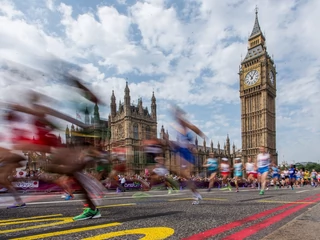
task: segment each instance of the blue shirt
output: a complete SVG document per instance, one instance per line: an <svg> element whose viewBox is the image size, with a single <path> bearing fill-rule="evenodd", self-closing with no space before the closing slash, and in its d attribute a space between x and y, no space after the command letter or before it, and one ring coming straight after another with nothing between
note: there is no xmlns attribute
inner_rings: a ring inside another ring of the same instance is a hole
<svg viewBox="0 0 320 240"><path fill-rule="evenodd" d="M279 174L279 170L278 167L274 167L274 165L272 168L273 174Z"/></svg>
<svg viewBox="0 0 320 240"><path fill-rule="evenodd" d="M210 166L208 166L208 170L213 171L217 171L218 167L218 162L216 158L210 158L207 160L207 164Z"/></svg>
<svg viewBox="0 0 320 240"><path fill-rule="evenodd" d="M290 176L294 176L295 174L295 168L290 168L289 170L289 174Z"/></svg>
<svg viewBox="0 0 320 240"><path fill-rule="evenodd" d="M234 170L235 174L241 174L242 172L242 163L235 163L234 166Z"/></svg>

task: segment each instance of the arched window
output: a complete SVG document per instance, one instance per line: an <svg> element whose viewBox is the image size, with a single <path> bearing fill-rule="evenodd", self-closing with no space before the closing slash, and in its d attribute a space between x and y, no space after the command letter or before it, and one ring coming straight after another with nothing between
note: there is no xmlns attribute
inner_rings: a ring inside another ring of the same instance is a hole
<svg viewBox="0 0 320 240"><path fill-rule="evenodd" d="M146 126L145 130L146 132L146 137L147 141L149 139L151 139L151 133L150 126Z"/></svg>
<svg viewBox="0 0 320 240"><path fill-rule="evenodd" d="M134 152L134 162L135 164L139 164L140 160L139 151L139 149L135 147L133 150Z"/></svg>
<svg viewBox="0 0 320 240"><path fill-rule="evenodd" d="M133 138L135 139L139 139L138 124L134 124L133 127Z"/></svg>

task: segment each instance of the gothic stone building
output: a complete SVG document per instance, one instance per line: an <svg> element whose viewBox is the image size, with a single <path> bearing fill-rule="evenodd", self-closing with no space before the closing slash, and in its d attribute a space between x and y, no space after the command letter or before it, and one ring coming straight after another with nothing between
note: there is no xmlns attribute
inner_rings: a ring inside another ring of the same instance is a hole
<svg viewBox="0 0 320 240"><path fill-rule="evenodd" d="M104 143L104 149L111 152L113 148L120 147L125 147L127 150L127 158L128 174L143 174L145 170L149 165L154 163L154 159L151 159L142 152L142 141L146 139L157 138L157 110L156 99L153 92L151 100L151 111L149 112L148 108L144 106L141 98L136 105L131 104L130 90L127 83L124 92L124 103L120 101L117 107L115 94L112 92L110 108L111 111L107 120L100 118L99 108L95 104L93 116L91 118L86 108L84 122L90 126L87 130L80 129L72 125L66 129L66 142L67 146L78 145L85 135L86 140L95 144ZM198 145L198 141L196 137L194 144L196 165L193 174L197 175L207 170L202 166L205 160L208 156L210 152L214 152L218 159L225 157L229 158L232 165L232 159L239 155L235 148L234 144L231 151L230 140L228 136L222 150L219 142L215 149L213 142L207 147L205 140L202 146ZM164 148L164 156L166 157L168 167L175 167L179 166L179 157L166 145ZM162 125L159 138L164 139L165 136L169 137L168 133Z"/></svg>
<svg viewBox="0 0 320 240"><path fill-rule="evenodd" d="M110 106L111 112L109 116L109 125L111 133L111 137L106 142L106 150L110 151L116 147L126 147L127 151L127 161L128 169L135 173L140 173L144 171L147 160L142 150L142 141L146 139L157 138L157 110L156 99L153 92L151 100L151 111L150 113L147 107L143 108L143 103L141 97L138 101L137 106L131 104L130 91L127 83L125 90L124 103L119 102L118 109L117 111L116 98L113 91L112 93Z"/></svg>
<svg viewBox="0 0 320 240"><path fill-rule="evenodd" d="M90 127L86 129L85 130L80 128L76 127L72 124L70 128L67 126L65 133L66 143L66 145L70 147L76 145L77 145L81 142L85 141L90 142L94 145L96 145L107 140L110 136L110 130L108 127L108 121L100 118L99 108L97 104L94 107L94 111L93 116L90 116L88 109L87 107L85 110L85 115L84 120L85 124L90 125Z"/></svg>
<svg viewBox="0 0 320 240"><path fill-rule="evenodd" d="M225 157L229 159L229 163L232 167L234 158L241 157L241 152L238 150L236 150L236 146L233 143L231 151L231 146L229 136L227 135L226 141L224 144L223 150L220 146L219 141L215 149L212 139L209 147L204 139L203 144L199 146L197 136L195 139L193 152L195 157L195 166L192 173L195 176L199 176L199 175L207 177L207 168L203 167L204 163L209 156L209 153L214 153L216 158L217 158L219 163L221 162L221 158ZM168 146L164 146L164 157L167 159L166 164L168 168L171 167L175 168L180 165L179 156L172 150ZM164 137L169 138L168 134L162 126L160 133L160 139L164 139Z"/></svg>
<svg viewBox="0 0 320 240"><path fill-rule="evenodd" d="M273 160L277 162L276 139L276 106L275 102L276 94L276 67L273 60L268 54L266 44L266 40L260 28L257 11L256 9L256 14L254 26L251 34L248 40L248 51L245 57L242 61L239 69L240 85L241 113L241 120L242 126L241 130L242 140L242 157L245 163L248 157L252 157L254 159L258 153L259 146L265 146L272 156Z"/></svg>
<svg viewBox="0 0 320 240"><path fill-rule="evenodd" d="M131 169L135 174L144 171L147 160L141 149L142 141L146 139L157 138L157 110L156 99L153 92L151 100L151 111L149 112L148 108L143 106L142 98L140 98L137 105L131 104L130 90L127 82L124 92L124 99L123 104L120 100L117 107L115 94L112 92L110 108L111 111L109 115L108 120L100 118L99 108L96 104L94 108L94 113L92 117L89 116L89 112L86 108L85 115L85 123L91 126L88 129L84 130L71 125L71 130L67 126L66 133L66 144L69 146L76 145L85 138L85 140L96 145L103 143L104 149L111 152L113 148L124 147L127 149L127 159L128 169Z"/></svg>

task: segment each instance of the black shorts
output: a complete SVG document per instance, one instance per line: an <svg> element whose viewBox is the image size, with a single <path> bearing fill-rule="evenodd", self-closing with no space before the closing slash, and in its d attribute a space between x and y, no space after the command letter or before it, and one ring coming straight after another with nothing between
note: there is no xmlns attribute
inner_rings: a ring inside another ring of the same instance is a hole
<svg viewBox="0 0 320 240"><path fill-rule="evenodd" d="M217 170L208 170L207 172L207 176L211 176L211 174L216 173L217 173Z"/></svg>

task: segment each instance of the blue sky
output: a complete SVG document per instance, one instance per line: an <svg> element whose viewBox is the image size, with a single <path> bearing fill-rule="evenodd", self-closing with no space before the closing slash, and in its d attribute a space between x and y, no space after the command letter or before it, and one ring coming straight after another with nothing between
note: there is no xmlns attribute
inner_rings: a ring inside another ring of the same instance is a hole
<svg viewBox="0 0 320 240"><path fill-rule="evenodd" d="M137 98L142 97L144 105L150 109L150 102L153 90L157 99L159 119L157 128L168 128L171 120L167 112L168 103L176 103L182 106L189 114L191 120L201 128L215 145L219 142L222 147L228 133L238 149L241 148L239 82L238 71L241 60L246 54L248 36L252 30L255 16L254 9L258 4L260 25L266 37L268 51L274 58L277 68L277 146L280 161L319 161L320 127L319 121L320 115L319 46L320 36L313 23L320 20L318 14L320 7L319 1L235 0L218 1L210 0L191 0L187 1L151 0L140 1L118 0L102 1L70 0L22 1L0 0L0 52L1 60L8 59L32 66L40 66L44 64L34 57L50 54L81 65L83 69L79 74L106 102L106 107L101 106L101 117L108 118L111 92L115 91L117 102L123 99L125 81L129 82L132 102L137 103ZM76 101L76 97L71 94L58 83L45 84L37 79L36 84L28 82L22 83L55 97ZM10 94L22 84L7 72L0 70L1 99L16 98ZM71 115L75 114L71 103L59 107Z"/></svg>

